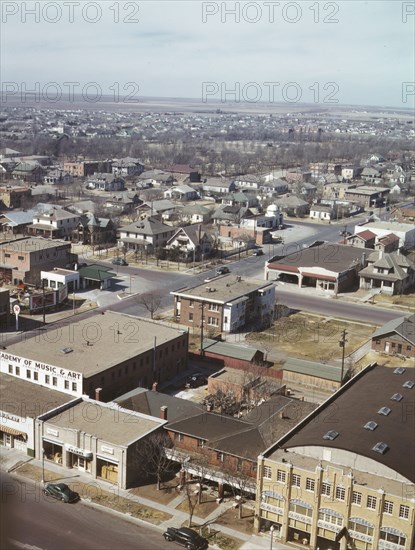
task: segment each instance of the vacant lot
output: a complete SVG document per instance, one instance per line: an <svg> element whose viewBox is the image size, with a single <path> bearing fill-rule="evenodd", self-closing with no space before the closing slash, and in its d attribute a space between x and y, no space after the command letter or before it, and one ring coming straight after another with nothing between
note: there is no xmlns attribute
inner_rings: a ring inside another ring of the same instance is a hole
<svg viewBox="0 0 415 550"><path fill-rule="evenodd" d="M273 356L281 360L283 355L300 357L306 359L324 361L330 361L341 358L341 349L339 345L343 329L347 330L346 357L366 342L375 329L374 326L354 323L301 313L276 320L271 328L264 332L248 334L247 340L267 352L269 360L273 360Z"/></svg>

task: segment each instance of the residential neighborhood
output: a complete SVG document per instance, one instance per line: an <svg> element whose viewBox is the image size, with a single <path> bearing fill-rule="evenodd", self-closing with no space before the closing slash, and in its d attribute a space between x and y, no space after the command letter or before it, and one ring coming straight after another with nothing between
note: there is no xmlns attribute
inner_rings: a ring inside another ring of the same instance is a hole
<svg viewBox="0 0 415 550"><path fill-rule="evenodd" d="M412 550L415 543L414 350L415 244L414 211L415 156L406 144L414 135L410 126L395 124L395 117L377 113L363 122L352 113L325 117L311 113L271 116L245 112L161 112L49 111L27 107L37 126L19 110L5 108L0 129L9 146L0 150L0 387L0 465L7 475L30 479L47 492L47 484L62 480L77 494L93 483L101 496L81 494L81 506L114 508L120 516L157 530L160 538L173 523L201 534L214 549L308 548L312 550ZM359 138L354 149L345 147L338 134ZM258 137L260 129L267 127L267 140ZM184 131L190 141L175 143ZM363 140L374 132L379 141Z"/></svg>

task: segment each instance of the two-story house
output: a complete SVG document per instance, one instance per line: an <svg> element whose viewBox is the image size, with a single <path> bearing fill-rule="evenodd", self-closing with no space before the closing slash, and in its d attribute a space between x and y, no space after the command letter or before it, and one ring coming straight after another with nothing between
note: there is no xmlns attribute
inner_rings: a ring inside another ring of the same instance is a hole
<svg viewBox="0 0 415 550"><path fill-rule="evenodd" d="M41 236L49 238L69 239L80 220L80 216L72 212L69 212L61 208L55 208L47 212L38 213L34 216L32 224L27 227L29 235Z"/></svg>
<svg viewBox="0 0 415 550"><path fill-rule="evenodd" d="M168 240L176 230L172 227L164 224L157 219L150 217L119 228L119 232L120 236L118 242L120 246L126 246L129 250L144 251L151 253L165 246Z"/></svg>
<svg viewBox="0 0 415 550"><path fill-rule="evenodd" d="M87 188L94 189L101 191L108 191L112 192L123 191L125 188L125 180L121 177L112 173L94 173L94 175L88 180L87 184Z"/></svg>
<svg viewBox="0 0 415 550"><path fill-rule="evenodd" d="M360 288L369 289L374 289L379 288L381 292L392 295L402 293L414 288L415 280L415 267L413 261L408 257L395 253L385 253L381 250L376 250L369 255L367 259L367 266L359 272L360 282Z"/></svg>
<svg viewBox="0 0 415 550"><path fill-rule="evenodd" d="M117 176L126 177L137 176L141 174L144 170L144 164L139 161L138 159L130 157L126 157L119 159L114 159L112 163L112 173Z"/></svg>
<svg viewBox="0 0 415 550"><path fill-rule="evenodd" d="M179 228L168 240L165 248L169 251L173 251L177 250L184 261L191 259L198 259L209 254L212 248L212 240L208 233L200 225L191 225Z"/></svg>
<svg viewBox="0 0 415 550"><path fill-rule="evenodd" d="M174 316L181 324L191 327L196 327L207 330L211 329L218 332L234 332L247 325L261 326L272 318L275 304L275 286L270 283L257 281L253 279L243 279L239 276L229 274L216 277L200 285L170 293L174 296Z"/></svg>

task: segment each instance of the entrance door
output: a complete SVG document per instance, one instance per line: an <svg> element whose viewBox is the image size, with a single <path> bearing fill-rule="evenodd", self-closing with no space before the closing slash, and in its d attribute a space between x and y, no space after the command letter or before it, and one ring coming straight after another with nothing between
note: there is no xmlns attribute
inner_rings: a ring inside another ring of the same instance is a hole
<svg viewBox="0 0 415 550"><path fill-rule="evenodd" d="M385 352L388 353L389 353L390 349L390 344L391 343L387 342L385 344Z"/></svg>
<svg viewBox="0 0 415 550"><path fill-rule="evenodd" d="M84 458L82 457L78 457L78 469L84 471L86 470L86 462Z"/></svg>
<svg viewBox="0 0 415 550"><path fill-rule="evenodd" d="M12 446L12 436L9 434L5 433L4 442L5 446L11 448Z"/></svg>

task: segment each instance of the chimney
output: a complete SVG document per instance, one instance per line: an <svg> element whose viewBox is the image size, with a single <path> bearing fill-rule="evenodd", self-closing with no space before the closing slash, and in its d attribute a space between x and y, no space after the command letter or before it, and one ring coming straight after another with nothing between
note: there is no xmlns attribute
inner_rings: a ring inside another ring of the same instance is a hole
<svg viewBox="0 0 415 550"><path fill-rule="evenodd" d="M364 251L362 254L361 260L361 264L362 268L366 267L366 254Z"/></svg>
<svg viewBox="0 0 415 550"><path fill-rule="evenodd" d="M95 399L96 401L100 401L100 393L102 390L102 388L96 388L95 391Z"/></svg>
<svg viewBox="0 0 415 550"><path fill-rule="evenodd" d="M379 252L378 259L381 259L383 256L383 249L381 248L380 247Z"/></svg>
<svg viewBox="0 0 415 550"><path fill-rule="evenodd" d="M168 407L166 406L161 406L160 409L160 418L163 420L167 420L168 411Z"/></svg>
<svg viewBox="0 0 415 550"><path fill-rule="evenodd" d="M157 382L154 382L152 386L152 390L153 392L157 392L157 388L158 384Z"/></svg>

